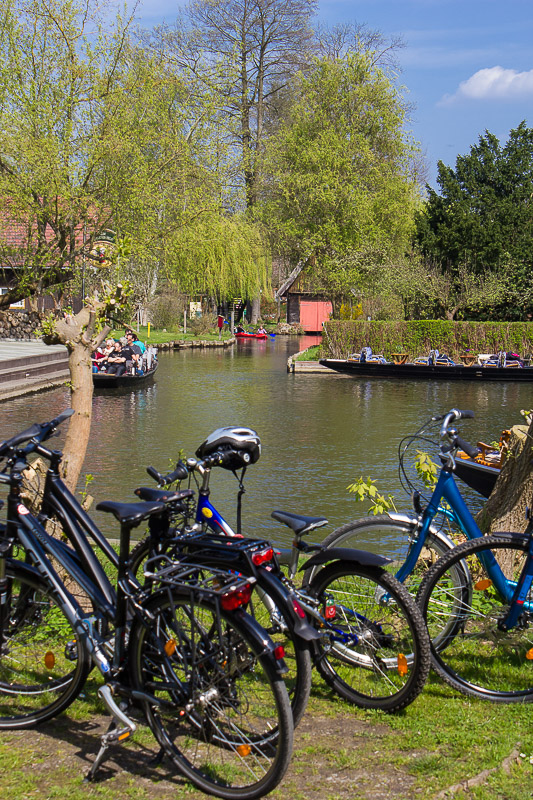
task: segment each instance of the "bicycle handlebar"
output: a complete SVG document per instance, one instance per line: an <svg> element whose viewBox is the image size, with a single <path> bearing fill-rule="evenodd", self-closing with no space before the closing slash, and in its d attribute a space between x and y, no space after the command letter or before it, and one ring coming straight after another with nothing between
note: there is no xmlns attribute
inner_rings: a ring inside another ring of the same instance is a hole
<svg viewBox="0 0 533 800"><path fill-rule="evenodd" d="M14 450L20 445L28 441L32 445L25 448L25 452L29 453L41 442L49 438L55 431L60 424L74 414L74 409L67 409L52 420L45 423L36 423L29 428L19 433L0 444L0 457L5 456L9 451Z"/></svg>
<svg viewBox="0 0 533 800"><path fill-rule="evenodd" d="M147 473L161 486L170 484L178 480L182 480L188 477L189 473L195 471L202 473L206 470L216 466L223 466L226 464L232 463L236 455L241 457L244 465L246 462L248 454L244 451L231 450L229 451L216 452L200 460L193 458L187 460L187 465L181 461L177 464L176 469L172 472L166 475L162 474L152 466L147 467Z"/></svg>

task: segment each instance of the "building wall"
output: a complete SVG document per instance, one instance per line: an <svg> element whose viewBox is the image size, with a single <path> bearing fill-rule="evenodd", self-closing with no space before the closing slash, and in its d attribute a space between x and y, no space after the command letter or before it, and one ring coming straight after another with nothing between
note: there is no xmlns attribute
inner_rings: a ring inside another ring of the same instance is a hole
<svg viewBox="0 0 533 800"><path fill-rule="evenodd" d="M329 320L332 309L332 305L330 301L310 300L305 300L300 297L300 317L299 321L305 332L321 332L323 323Z"/></svg>

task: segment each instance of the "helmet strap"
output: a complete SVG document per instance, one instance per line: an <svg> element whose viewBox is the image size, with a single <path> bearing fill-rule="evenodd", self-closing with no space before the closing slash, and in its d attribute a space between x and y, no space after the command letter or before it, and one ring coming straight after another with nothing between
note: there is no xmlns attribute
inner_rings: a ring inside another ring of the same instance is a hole
<svg viewBox="0 0 533 800"><path fill-rule="evenodd" d="M243 481L246 470L246 465L242 469L240 477L237 474L236 470L232 471L239 482L239 491L237 497L237 520L236 524L237 530L237 535L240 536L242 535L241 531L242 509L242 497L245 492Z"/></svg>

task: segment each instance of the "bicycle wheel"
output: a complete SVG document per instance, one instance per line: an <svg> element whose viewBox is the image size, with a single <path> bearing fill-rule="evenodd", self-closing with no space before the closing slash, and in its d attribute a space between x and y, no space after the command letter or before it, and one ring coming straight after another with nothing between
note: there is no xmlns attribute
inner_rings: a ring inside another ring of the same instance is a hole
<svg viewBox="0 0 533 800"><path fill-rule="evenodd" d="M520 574L526 559L529 545L528 537L517 534L495 534L464 543L445 556L429 571L420 588L419 603L428 625L430 636L441 637L441 646L438 650L432 646L433 665L438 674L453 687L468 695L503 703L533 701L533 626L533 592L530 590L517 624L510 630L502 630L500 624L507 614L514 584ZM494 586L495 578L494 556L508 583L507 597L503 597ZM468 582L457 583L455 566L462 560L467 562L471 574ZM443 636L441 632L450 628L450 620L454 623L452 633Z"/></svg>
<svg viewBox="0 0 533 800"><path fill-rule="evenodd" d="M0 729L24 728L49 719L63 711L75 700L84 684L90 668L90 660L79 638L44 581L31 575L28 570L14 562L8 562L7 569L8 582L6 612L0 654Z"/></svg>
<svg viewBox="0 0 533 800"><path fill-rule="evenodd" d="M294 726L296 727L304 715L310 695L312 679L312 664L309 646L294 635L292 620L284 608L278 608L259 586L252 596L252 601L247 610L266 631L277 646L283 646L285 653L285 660L288 670L284 677L291 704ZM142 582L141 571L150 551L150 543L147 538L137 544L130 554L130 568L135 576ZM226 565L222 561L218 567L223 569ZM260 585L260 575L258 580Z"/></svg>
<svg viewBox="0 0 533 800"><path fill-rule="evenodd" d="M391 564L386 566L386 570L395 574L406 559L416 531L416 526L406 521L396 520L385 514L350 522L336 529L323 540L322 544L325 548L344 547L374 551L391 559ZM447 537L434 530L430 529L420 556L414 568L403 583L412 595L416 596L421 582L428 569L443 555L451 549L451 544L447 541ZM304 581L310 582L317 570L311 568L304 573Z"/></svg>
<svg viewBox="0 0 533 800"><path fill-rule="evenodd" d="M318 572L311 585L310 592L320 603L324 619L324 637L315 646L315 662L318 670L327 683L343 698L361 707L395 711L411 703L421 691L428 675L430 664L429 640L422 616L409 592L390 574L381 568L334 562Z"/></svg>
<svg viewBox="0 0 533 800"><path fill-rule="evenodd" d="M148 623L134 625L130 646L130 660L133 685L156 697L160 704L143 703L147 720L158 741L179 771L202 790L223 798L257 798L271 791L283 777L291 757L293 728L290 705L285 686L269 659L254 652L247 615L241 612L225 613L207 599L192 603L189 596L178 591L161 591L151 597L145 605Z"/></svg>

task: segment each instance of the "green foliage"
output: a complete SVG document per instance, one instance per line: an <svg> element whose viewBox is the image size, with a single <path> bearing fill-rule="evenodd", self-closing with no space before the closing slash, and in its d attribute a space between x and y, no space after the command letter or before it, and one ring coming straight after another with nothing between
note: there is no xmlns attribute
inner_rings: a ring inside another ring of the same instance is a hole
<svg viewBox="0 0 533 800"><path fill-rule="evenodd" d="M497 314L506 319L520 319L533 312L533 282L531 278L533 263L533 229L531 223L531 199L533 192L533 130L523 122L511 132L508 141L502 145L496 136L487 131L470 150L469 154L457 157L455 170L439 162L437 180L440 187L440 194L428 187L428 200L423 211L418 215L416 239L426 260L455 281L456 286L464 282L460 275L460 270L469 275L507 274L508 279L508 294L503 305L500 297L494 303L485 303L485 310L491 307L491 319Z"/></svg>
<svg viewBox="0 0 533 800"><path fill-rule="evenodd" d="M323 344L325 353L334 357L345 357L352 352L359 352L363 346L370 346L374 352L384 353L388 358L394 353L407 352L410 358L428 354L430 350L436 348L457 360L468 350L473 353L493 353L503 350L520 353L524 357L533 353L533 325L529 323L477 322L456 322L444 320L390 321L373 320L349 321L334 321L325 323L326 333Z"/></svg>
<svg viewBox="0 0 533 800"><path fill-rule="evenodd" d="M366 500L370 500L369 510L375 515L379 515L391 510L397 511L394 501L394 496L391 494L385 495L380 493L375 483L377 482L368 477L366 481L361 476L356 482L348 486L347 490L355 495L357 501L362 502Z"/></svg>
<svg viewBox="0 0 533 800"><path fill-rule="evenodd" d="M317 60L306 74L298 74L293 82L290 113L267 144L264 169L269 178L263 188L262 218L278 248L285 250L295 262L314 253L316 274L321 285L332 295L348 298L351 288L360 284L361 258L374 265L392 251L402 251L411 235L417 192L411 169L415 148L404 131L405 109L400 92L373 62L371 55L352 52L342 58Z"/></svg>
<svg viewBox="0 0 533 800"><path fill-rule="evenodd" d="M436 485L439 469L439 468L431 458L428 453L416 449L416 455L414 460L414 464L417 475L420 477L425 487L432 490Z"/></svg>

